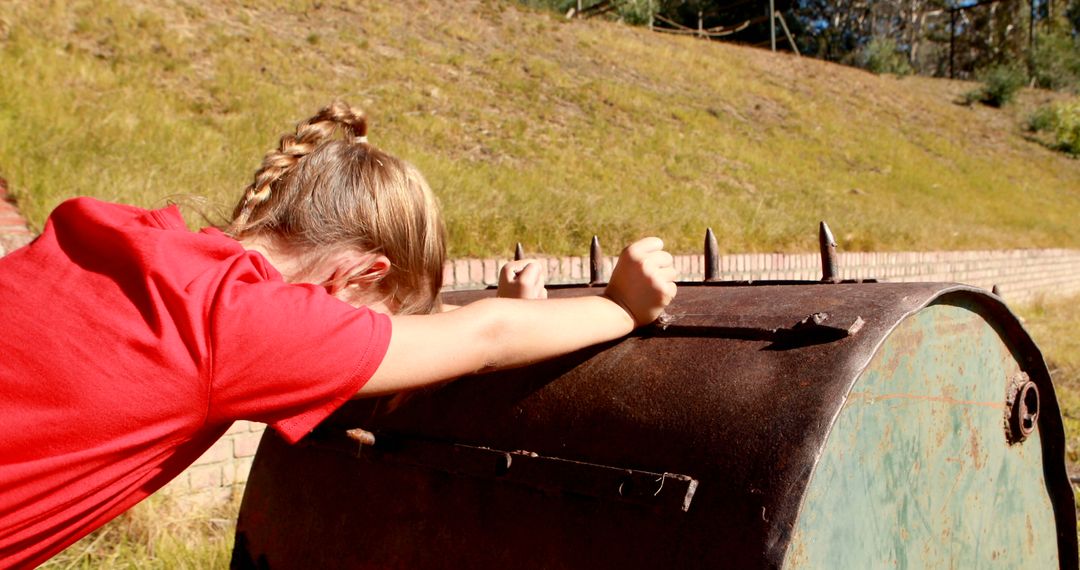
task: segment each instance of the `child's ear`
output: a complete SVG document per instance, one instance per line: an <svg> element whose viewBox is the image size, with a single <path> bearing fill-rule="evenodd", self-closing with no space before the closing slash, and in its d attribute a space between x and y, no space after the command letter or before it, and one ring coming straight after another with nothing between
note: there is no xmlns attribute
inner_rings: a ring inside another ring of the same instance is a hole
<svg viewBox="0 0 1080 570"><path fill-rule="evenodd" d="M365 288L379 283L389 272L391 268L391 263L385 255L379 254L361 254L342 261L336 268L332 277L327 285L330 294L336 294L346 287L354 285Z"/></svg>
<svg viewBox="0 0 1080 570"><path fill-rule="evenodd" d="M384 255L378 253L367 267L362 269L354 274L350 280L354 282L371 283L377 283L386 277L392 267L389 259Z"/></svg>

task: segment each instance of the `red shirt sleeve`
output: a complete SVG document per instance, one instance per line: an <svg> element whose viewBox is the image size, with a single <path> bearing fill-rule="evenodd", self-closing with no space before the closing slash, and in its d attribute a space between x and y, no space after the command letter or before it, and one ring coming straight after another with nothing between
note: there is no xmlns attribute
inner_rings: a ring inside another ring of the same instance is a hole
<svg viewBox="0 0 1080 570"><path fill-rule="evenodd" d="M391 332L390 317L364 308L355 308L331 296L322 288L312 285L287 284L277 279L267 279L252 268L262 259L251 253L237 260L209 309L210 369L209 421L254 420L270 424L290 442L296 442L358 391L377 369L388 347Z"/></svg>

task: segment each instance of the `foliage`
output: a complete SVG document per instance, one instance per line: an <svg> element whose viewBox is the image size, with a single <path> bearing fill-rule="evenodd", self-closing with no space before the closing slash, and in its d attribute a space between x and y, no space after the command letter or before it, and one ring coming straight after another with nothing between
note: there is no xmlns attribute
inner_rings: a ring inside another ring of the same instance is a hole
<svg viewBox="0 0 1080 570"><path fill-rule="evenodd" d="M1070 24L1073 31L1080 31L1080 0L1070 0L1067 6L1066 15L1067 20Z"/></svg>
<svg viewBox="0 0 1080 570"><path fill-rule="evenodd" d="M1039 36L1031 60L1033 77L1037 86L1049 89L1062 90L1080 91L1080 41L1064 30L1057 29L1050 33Z"/></svg>
<svg viewBox="0 0 1080 570"><path fill-rule="evenodd" d="M1017 93L1026 84L1026 75L1022 70L1015 66L1007 64L993 65L981 74L982 86L968 93L966 97L969 102L977 101L992 107L1001 107L1013 101Z"/></svg>
<svg viewBox="0 0 1080 570"><path fill-rule="evenodd" d="M668 4L672 4L671 0L611 0L613 11L604 12L612 15L619 20L634 25L644 25L649 23L654 15L663 9ZM548 10L564 15L577 6L577 0L519 0L520 3L533 8ZM581 2L583 10L598 4L601 0L585 0Z"/></svg>
<svg viewBox="0 0 1080 570"><path fill-rule="evenodd" d="M1039 86L1055 89L1076 89L1080 51L1075 43L1080 35L1080 0L1070 0L1064 10L1059 7L1052 11L1047 1L1034 1L1035 42L1031 42L1032 3L1027 0L996 0L992 2L959 2L955 0L776 0L775 7L792 30L801 54L866 68L879 73L935 75L969 79L978 76L978 71L1001 65L1027 63ZM724 28L741 27L725 39L752 45L766 45L771 30L758 2L732 2L728 0L585 0L581 3L587 7L605 3L613 9L600 12L632 24L646 24L655 13L688 28ZM544 7L565 13L577 0L519 0L527 5ZM788 43L781 41L777 46L785 50ZM892 50L881 41L892 40Z"/></svg>
<svg viewBox="0 0 1080 570"><path fill-rule="evenodd" d="M1062 102L1041 107L1029 118L1028 126L1031 131L1048 133L1051 138L1049 146L1073 155L1080 155L1080 98L1069 102Z"/></svg>
<svg viewBox="0 0 1080 570"><path fill-rule="evenodd" d="M884 74L907 75L911 73L912 69L905 54L898 48L895 41L890 38L873 38L862 50L861 62L863 67L876 74Z"/></svg>
<svg viewBox="0 0 1080 570"><path fill-rule="evenodd" d="M639 25L648 24L660 7L661 0L618 0L616 3L616 10L620 19L630 24Z"/></svg>
<svg viewBox="0 0 1080 570"><path fill-rule="evenodd" d="M1027 126L1028 130L1032 132L1039 132L1053 130L1056 119L1056 113L1053 105L1045 105L1038 108L1028 117Z"/></svg>
<svg viewBox="0 0 1080 570"><path fill-rule="evenodd" d="M1057 109L1054 133L1059 148L1074 155L1080 155L1080 99L1069 104L1060 105Z"/></svg>

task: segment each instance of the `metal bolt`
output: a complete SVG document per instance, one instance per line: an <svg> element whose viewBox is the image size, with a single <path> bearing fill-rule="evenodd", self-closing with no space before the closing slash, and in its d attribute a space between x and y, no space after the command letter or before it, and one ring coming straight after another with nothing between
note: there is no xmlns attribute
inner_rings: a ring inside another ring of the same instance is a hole
<svg viewBox="0 0 1080 570"><path fill-rule="evenodd" d="M836 251L837 245L834 237L829 227L826 222L821 221L819 227L819 242L823 276L822 277L823 282L833 283L840 282L838 272L836 258Z"/></svg>
<svg viewBox="0 0 1080 570"><path fill-rule="evenodd" d="M719 267L718 244L714 233L711 228L707 228L705 240L705 282L716 281L719 279Z"/></svg>
<svg viewBox="0 0 1080 570"><path fill-rule="evenodd" d="M519 241L516 245L514 256L514 260L517 261L524 259L524 252L522 244Z"/></svg>

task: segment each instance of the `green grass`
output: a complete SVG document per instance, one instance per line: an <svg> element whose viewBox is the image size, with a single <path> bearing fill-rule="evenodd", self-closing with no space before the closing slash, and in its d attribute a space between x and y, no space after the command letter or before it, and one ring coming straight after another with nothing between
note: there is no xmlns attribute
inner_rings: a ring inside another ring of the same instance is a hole
<svg viewBox="0 0 1080 570"><path fill-rule="evenodd" d="M447 3L416 0L388 3L282 0L273 3L117 0L34 3L0 0L0 175L7 177L32 225L40 227L52 206L79 193L150 206L178 199L193 219L204 213L214 221L227 212L263 156L282 132L336 96L370 110L373 142L418 164L440 196L449 224L452 256L507 254L518 240L534 253L583 254L594 232L609 249L647 233L662 235L676 252L697 251L706 226L715 228L725 251L802 251L814 248L816 221L828 219L846 250L879 250L1080 246L1080 163L1023 138L1023 117L1049 94L1026 91L1010 109L968 108L954 104L973 84L913 77L886 77L810 59L659 34L607 22L573 21L493 0Z"/></svg>

